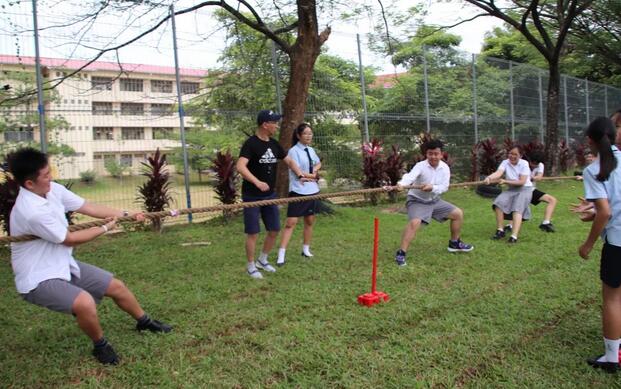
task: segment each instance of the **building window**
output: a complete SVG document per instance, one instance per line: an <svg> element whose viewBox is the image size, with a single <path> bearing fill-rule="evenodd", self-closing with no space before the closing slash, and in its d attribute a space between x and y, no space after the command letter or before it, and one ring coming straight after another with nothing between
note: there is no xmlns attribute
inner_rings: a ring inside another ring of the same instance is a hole
<svg viewBox="0 0 621 389"><path fill-rule="evenodd" d="M20 128L19 130L13 131L4 131L4 138L5 142L27 142L33 140L33 128Z"/></svg>
<svg viewBox="0 0 621 389"><path fill-rule="evenodd" d="M113 79L109 77L92 77L91 82L91 88L95 90L112 90Z"/></svg>
<svg viewBox="0 0 621 389"><path fill-rule="evenodd" d="M136 127L122 127L122 139L125 140L139 140L144 139L144 128Z"/></svg>
<svg viewBox="0 0 621 389"><path fill-rule="evenodd" d="M153 134L153 139L177 139L176 134L174 134L174 130L173 127L154 127L152 128Z"/></svg>
<svg viewBox="0 0 621 389"><path fill-rule="evenodd" d="M104 165L106 165L112 163L116 163L117 160L115 155L113 154L104 154L103 157L104 161Z"/></svg>
<svg viewBox="0 0 621 389"><path fill-rule="evenodd" d="M181 94L197 94L198 92L199 87L199 83L195 82L181 82L180 85Z"/></svg>
<svg viewBox="0 0 621 389"><path fill-rule="evenodd" d="M151 80L151 91L155 93L172 93L172 81L160 80Z"/></svg>
<svg viewBox="0 0 621 389"><path fill-rule="evenodd" d="M133 161L132 154L121 154L120 159L120 165L123 167L131 167Z"/></svg>
<svg viewBox="0 0 621 389"><path fill-rule="evenodd" d="M143 80L141 79L133 79L127 78L125 79L121 79L120 82L120 90L123 91L138 92L142 92L143 90Z"/></svg>
<svg viewBox="0 0 621 389"><path fill-rule="evenodd" d="M112 102L92 102L92 114L95 115L112 115Z"/></svg>
<svg viewBox="0 0 621 389"><path fill-rule="evenodd" d="M172 114L172 104L157 104L153 103L155 104L151 104L151 115L154 116L168 116Z"/></svg>
<svg viewBox="0 0 621 389"><path fill-rule="evenodd" d="M121 115L143 115L144 113L144 104L138 103L121 103Z"/></svg>
<svg viewBox="0 0 621 389"><path fill-rule="evenodd" d="M93 127L93 139L96 140L113 140L113 128L111 127Z"/></svg>

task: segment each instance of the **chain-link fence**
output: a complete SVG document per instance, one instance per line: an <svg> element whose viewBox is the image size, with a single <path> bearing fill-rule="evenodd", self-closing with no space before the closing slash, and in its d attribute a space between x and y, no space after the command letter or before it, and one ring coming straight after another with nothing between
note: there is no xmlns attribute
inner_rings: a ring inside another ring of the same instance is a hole
<svg viewBox="0 0 621 389"><path fill-rule="evenodd" d="M409 162L420 152L417 143L420 133L430 132L444 140L453 163L454 182L470 176L470 152L476 142L491 136L500 142L507 137L520 142L543 141L548 76L546 71L532 66L447 49L421 48L398 69L386 64L386 60L369 50L364 38L358 45L357 35L333 32L316 66L305 117L313 124L315 146L323 160L327 184L331 187L358 181L361 176L361 143L371 138L379 138L387 146L398 145ZM62 182L73 181L73 190L92 200L124 208L137 207L137 187L145 180L140 174L145 159L158 148L166 153L173 172L176 207L186 206L180 136L180 122L175 75L173 66L140 65L97 61L46 93L45 111L49 143L57 176ZM246 134L253 132L258 109L281 107L289 80L287 57L266 41L263 56L246 53L256 64L247 72L232 73L229 68L209 71L180 67L180 87L187 113L185 120L189 163L190 191L193 207L216 204L209 159L217 149L230 149L236 154ZM561 76L559 135L569 143L581 142L582 130L591 119L611 113L621 105L621 89L567 76ZM32 142L39 142L36 97L16 104L4 103L1 107L4 151ZM23 89L34 84L34 61L32 57L0 55L2 85ZM42 58L45 81L53 83L81 66L82 61ZM157 47L146 62L164 56L172 58L172 48ZM181 50L192 51L190 44Z"/></svg>

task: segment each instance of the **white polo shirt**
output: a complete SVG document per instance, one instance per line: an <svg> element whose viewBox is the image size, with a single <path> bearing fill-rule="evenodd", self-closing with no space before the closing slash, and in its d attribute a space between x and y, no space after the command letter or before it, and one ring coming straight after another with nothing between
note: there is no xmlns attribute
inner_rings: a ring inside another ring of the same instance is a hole
<svg viewBox="0 0 621 389"><path fill-rule="evenodd" d="M398 183L398 185L405 186L411 185L432 184L432 191L427 192L417 189L410 189L407 194L425 202L433 202L437 200L443 192L448 191L450 182L450 167L443 161L439 161L438 166L434 168L427 160L423 160L415 165L410 172L404 175Z"/></svg>
<svg viewBox="0 0 621 389"><path fill-rule="evenodd" d="M507 160L502 161L498 169L502 169L505 173L506 180L519 180L521 175L526 175L527 179L523 187L532 187L533 185L531 179L531 171L529 165L527 161L519 158L517 165L512 165L508 158Z"/></svg>
<svg viewBox="0 0 621 389"><path fill-rule="evenodd" d="M40 282L56 278L71 281L71 274L80 277L79 268L72 255L73 248L61 244L66 238L68 230L68 223L64 213L68 211L75 211L84 205L85 200L68 190L62 185L52 182L50 190L44 198L26 189L21 187L10 216L10 228L12 236L27 235L35 235L42 239L25 242L11 243L11 261L15 277L16 290L21 294L27 293L36 288Z"/></svg>

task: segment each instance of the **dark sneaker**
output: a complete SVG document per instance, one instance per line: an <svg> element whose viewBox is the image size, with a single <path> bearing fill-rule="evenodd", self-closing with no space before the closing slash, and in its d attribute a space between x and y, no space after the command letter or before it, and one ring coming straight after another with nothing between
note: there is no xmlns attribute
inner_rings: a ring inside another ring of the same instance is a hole
<svg viewBox="0 0 621 389"><path fill-rule="evenodd" d="M512 232L512 225L505 225L503 229L505 233Z"/></svg>
<svg viewBox="0 0 621 389"><path fill-rule="evenodd" d="M464 242L459 239L456 241L449 240L448 249L449 252L469 252L473 250L474 248L472 245L464 243Z"/></svg>
<svg viewBox="0 0 621 389"><path fill-rule="evenodd" d="M157 332L167 333L172 330L172 326L169 325L156 320L150 319L148 322L143 324L137 323L136 330L141 331L148 330L152 332L159 333Z"/></svg>
<svg viewBox="0 0 621 389"><path fill-rule="evenodd" d="M500 230L496 230L495 235L493 235L491 239L495 240L499 240L504 238L505 236L505 232Z"/></svg>
<svg viewBox="0 0 621 389"><path fill-rule="evenodd" d="M518 242L518 240L516 238L512 237L510 237L507 241L508 244L514 244Z"/></svg>
<svg viewBox="0 0 621 389"><path fill-rule="evenodd" d="M608 373L615 374L619 369L620 368L619 363L613 362L600 362L599 359L604 355L601 355L596 357L587 359L587 363L594 368L600 368Z"/></svg>
<svg viewBox="0 0 621 389"><path fill-rule="evenodd" d="M95 347L92 352L93 356L101 363L107 365L116 365L119 363L119 359L116 353L110 344L107 344L101 347Z"/></svg>
<svg viewBox="0 0 621 389"><path fill-rule="evenodd" d="M407 265L406 260L406 254L403 250L399 250L396 252L395 259L395 260L397 264L399 267L403 267Z"/></svg>
<svg viewBox="0 0 621 389"><path fill-rule="evenodd" d="M554 227L552 223L544 224L543 223L539 225L539 227L542 231L552 233L550 232L555 232L555 231Z"/></svg>

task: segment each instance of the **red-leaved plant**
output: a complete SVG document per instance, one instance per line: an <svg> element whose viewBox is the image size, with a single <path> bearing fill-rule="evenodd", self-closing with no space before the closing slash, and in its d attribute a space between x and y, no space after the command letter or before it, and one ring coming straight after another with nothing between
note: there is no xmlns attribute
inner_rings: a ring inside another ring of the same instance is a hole
<svg viewBox="0 0 621 389"><path fill-rule="evenodd" d="M383 157L383 153L382 142L374 137L369 143L364 143L362 147L363 161L363 178L362 183L365 188L376 188L389 184L390 180L386 172L386 163ZM369 197L373 205L376 205L378 197L376 193L372 193Z"/></svg>
<svg viewBox="0 0 621 389"><path fill-rule="evenodd" d="M397 184L402 175L404 171L404 162L402 154L399 149L398 145L392 145L390 154L386 156L385 163L385 173L389 180L389 184L393 186ZM393 191L388 192L389 198L392 202L396 202L397 198L397 192Z"/></svg>
<svg viewBox="0 0 621 389"><path fill-rule="evenodd" d="M170 174L167 167L166 154L161 154L158 148L153 156L147 158L148 163L142 162L143 176L147 177L146 181L138 187L138 193L137 200L143 203L144 209L148 212L160 212L169 207L173 200L171 194L171 181ZM153 230L161 233L162 223L161 218L151 218Z"/></svg>
<svg viewBox="0 0 621 389"><path fill-rule="evenodd" d="M501 159L507 159L509 152L515 147L519 144L509 137L506 137L503 142L503 148L502 152L505 153L501 155Z"/></svg>
<svg viewBox="0 0 621 389"><path fill-rule="evenodd" d="M487 176L495 172L502 159L501 151L498 148L496 142L493 138L487 138L478 142L473 148L471 152L471 164L472 162L471 179L474 181L478 180L481 176Z"/></svg>
<svg viewBox="0 0 621 389"><path fill-rule="evenodd" d="M2 227L8 236L10 233L10 214L19 192L20 186L10 173L3 168L0 172L0 216L2 223ZM6 163L2 166L6 167Z"/></svg>
<svg viewBox="0 0 621 389"><path fill-rule="evenodd" d="M562 139L559 143L558 147L559 157L559 166L561 172L566 172L572 167L574 162L572 153L565 139Z"/></svg>
<svg viewBox="0 0 621 389"><path fill-rule="evenodd" d="M229 149L225 153L218 151L212 161L211 169L216 174L216 181L215 194L222 204L234 204L238 198L237 185L239 174L236 169L236 161ZM223 216L226 222L229 220L232 214L230 210L223 210Z"/></svg>
<svg viewBox="0 0 621 389"><path fill-rule="evenodd" d="M545 145L538 140L536 139L522 145L522 148L523 156L530 160L531 155L536 152L541 152L541 153L545 152Z"/></svg>
<svg viewBox="0 0 621 389"><path fill-rule="evenodd" d="M586 167L587 163L585 156L587 149L586 145L582 143L577 142L573 144L573 148L576 164L581 168Z"/></svg>

